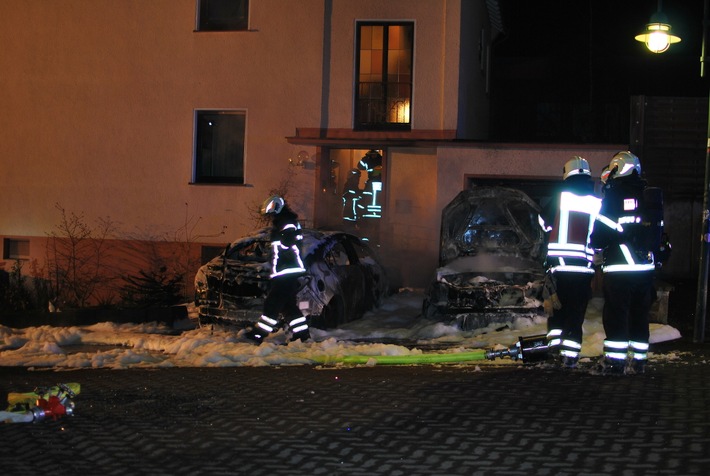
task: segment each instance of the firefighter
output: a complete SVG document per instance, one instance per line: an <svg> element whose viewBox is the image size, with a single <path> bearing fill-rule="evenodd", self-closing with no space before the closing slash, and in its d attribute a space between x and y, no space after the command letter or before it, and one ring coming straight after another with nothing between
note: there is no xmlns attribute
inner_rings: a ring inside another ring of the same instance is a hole
<svg viewBox="0 0 710 476"><path fill-rule="evenodd" d="M591 297L591 283L595 273L593 263L594 253L589 244L589 240L595 220L601 205L601 199L594 195L594 186L588 161L581 157L575 156L565 163L563 169L563 183L548 214L548 219L554 213L549 230L547 254L545 264L547 269L545 281L548 294L554 298L552 306L545 306L548 313L547 334L547 342L550 355L558 361L566 368L576 368L582 345L583 331L582 327L588 302Z"/></svg>
<svg viewBox="0 0 710 476"><path fill-rule="evenodd" d="M614 155L609 165L610 172L602 205L591 239L592 247L602 250L603 292L605 301L602 316L605 335L603 354L599 367L602 374L635 374L644 372L647 361L649 342L649 315L654 296L654 271L657 263L654 254L659 249L663 226L662 209L662 199L660 189L646 186L646 182L641 178L641 168L639 158L629 151L622 151Z"/></svg>
<svg viewBox="0 0 710 476"><path fill-rule="evenodd" d="M382 214L382 208L379 193L383 191L382 176L382 156L377 150L371 150L362 157L358 164L358 168L367 172L368 176L364 190L362 193L365 209L364 218L381 218Z"/></svg>
<svg viewBox="0 0 710 476"><path fill-rule="evenodd" d="M271 240L271 263L270 288L264 302L263 312L254 328L246 333L247 337L260 344L268 334L282 326L284 317L293 340L298 339L304 341L311 337L306 317L302 315L297 302L297 296L300 286L299 278L305 274L305 268L301 256L302 233L297 214L290 209L281 196L273 195L264 202L261 208L261 213L272 217Z"/></svg>
<svg viewBox="0 0 710 476"><path fill-rule="evenodd" d="M348 172L348 177L344 186L343 195L343 220L347 222L356 223L364 208L360 202L362 198L362 191L359 185L361 177L361 171L355 167Z"/></svg>

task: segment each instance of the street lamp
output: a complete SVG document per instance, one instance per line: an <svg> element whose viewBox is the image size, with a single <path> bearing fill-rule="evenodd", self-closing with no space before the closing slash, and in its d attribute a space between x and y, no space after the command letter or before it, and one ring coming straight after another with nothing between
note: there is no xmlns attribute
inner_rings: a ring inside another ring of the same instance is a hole
<svg viewBox="0 0 710 476"><path fill-rule="evenodd" d="M709 100L708 124L706 148L705 174L701 234L701 244L696 301L694 339L695 343L703 343L705 338L705 325L707 305L708 275L708 264L710 260L710 131L710 102ZM671 34L671 27L666 17L661 11L661 0L658 1L658 12L651 17L651 21L644 32L634 38L638 41L644 42L649 50L655 53L661 53L667 50L671 44L680 42L680 38ZM701 65L701 78L705 78L706 37L708 28L709 8L710 0L705 0L704 4L702 44L700 61Z"/></svg>
<svg viewBox="0 0 710 476"><path fill-rule="evenodd" d="M671 26L668 22L667 16L661 12L661 0L658 1L658 11L651 16L650 22L646 25L646 29L640 34L635 37L637 41L645 43L646 47L653 53L662 53L669 49L671 44L677 43L681 41L680 37L673 35L671 30Z"/></svg>

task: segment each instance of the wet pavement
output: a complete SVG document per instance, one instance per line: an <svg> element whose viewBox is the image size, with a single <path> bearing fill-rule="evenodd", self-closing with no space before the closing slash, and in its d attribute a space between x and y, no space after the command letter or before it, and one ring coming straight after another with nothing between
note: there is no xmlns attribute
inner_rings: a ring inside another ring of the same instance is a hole
<svg viewBox="0 0 710 476"><path fill-rule="evenodd" d="M4 475L50 474L55 475L374 475L705 475L710 467L710 344L693 344L687 318L677 312L670 319L689 337L651 346L656 358L643 376L605 377L594 373L592 362L570 372L546 366L472 364L406 366L340 367L306 366L55 371L0 367L0 394L63 382L78 382L82 385L74 416L28 424L0 424L0 467Z"/></svg>

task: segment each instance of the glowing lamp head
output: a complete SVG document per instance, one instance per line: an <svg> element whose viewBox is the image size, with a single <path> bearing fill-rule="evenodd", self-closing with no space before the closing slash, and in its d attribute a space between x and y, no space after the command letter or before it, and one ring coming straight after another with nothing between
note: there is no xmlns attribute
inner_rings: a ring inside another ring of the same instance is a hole
<svg viewBox="0 0 710 476"><path fill-rule="evenodd" d="M659 11L652 16L650 22L646 26L646 30L634 38L638 41L645 43L646 47L653 53L662 53L668 50L671 44L677 43L681 41L680 37L676 36L672 34L671 27L665 15Z"/></svg>

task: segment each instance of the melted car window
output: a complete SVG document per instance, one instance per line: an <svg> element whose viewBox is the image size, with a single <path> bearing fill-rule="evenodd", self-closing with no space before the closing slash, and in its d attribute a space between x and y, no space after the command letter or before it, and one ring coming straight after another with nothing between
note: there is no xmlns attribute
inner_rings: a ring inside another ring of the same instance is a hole
<svg viewBox="0 0 710 476"><path fill-rule="evenodd" d="M352 242L353 247L358 257L358 260L362 263L372 264L378 262L372 250L362 243L358 242Z"/></svg>
<svg viewBox="0 0 710 476"><path fill-rule="evenodd" d="M338 243L333 246L326 254L325 259L327 263L331 266L346 266L350 264L350 260L346 251L342 244Z"/></svg>
<svg viewBox="0 0 710 476"><path fill-rule="evenodd" d="M519 226L521 231L529 241L534 241L537 237L537 230L539 226L536 220L536 215L532 213L526 204L513 202L508 204L508 209L513 217L517 226Z"/></svg>
<svg viewBox="0 0 710 476"><path fill-rule="evenodd" d="M480 226L495 226L508 225L508 221L504 210L501 206L499 201L491 200L485 200L480 203L473 214L470 221L471 225Z"/></svg>

